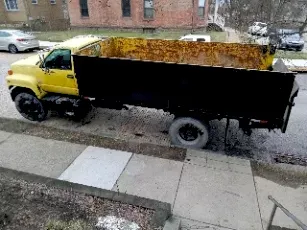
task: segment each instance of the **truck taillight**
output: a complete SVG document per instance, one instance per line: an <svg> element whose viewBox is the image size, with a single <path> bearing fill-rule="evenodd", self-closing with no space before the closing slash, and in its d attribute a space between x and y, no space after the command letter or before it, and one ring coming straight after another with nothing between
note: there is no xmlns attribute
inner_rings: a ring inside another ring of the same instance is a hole
<svg viewBox="0 0 307 230"><path fill-rule="evenodd" d="M13 73L13 71L12 70L8 70L8 75L12 75Z"/></svg>
<svg viewBox="0 0 307 230"><path fill-rule="evenodd" d="M20 38L15 39L18 41L24 42L22 41L28 41L26 39Z"/></svg>

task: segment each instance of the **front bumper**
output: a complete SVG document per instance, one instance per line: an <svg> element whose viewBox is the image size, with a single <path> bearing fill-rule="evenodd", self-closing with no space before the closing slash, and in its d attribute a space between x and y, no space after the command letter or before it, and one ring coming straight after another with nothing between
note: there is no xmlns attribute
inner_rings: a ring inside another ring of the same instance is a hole
<svg viewBox="0 0 307 230"><path fill-rule="evenodd" d="M284 48L296 50L302 50L304 48L304 44L297 44L289 43L285 43L284 45L283 43L281 47Z"/></svg>
<svg viewBox="0 0 307 230"><path fill-rule="evenodd" d="M20 51L25 51L30 49L39 48L39 42L23 43L19 42L21 43L17 43L16 46L19 52Z"/></svg>

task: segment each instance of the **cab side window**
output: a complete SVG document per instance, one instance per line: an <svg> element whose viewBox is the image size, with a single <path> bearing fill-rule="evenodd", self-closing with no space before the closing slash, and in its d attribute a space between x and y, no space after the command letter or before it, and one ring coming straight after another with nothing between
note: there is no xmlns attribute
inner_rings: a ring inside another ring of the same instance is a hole
<svg viewBox="0 0 307 230"><path fill-rule="evenodd" d="M71 62L71 51L66 49L56 49L46 57L43 67L51 69L70 70L72 69Z"/></svg>

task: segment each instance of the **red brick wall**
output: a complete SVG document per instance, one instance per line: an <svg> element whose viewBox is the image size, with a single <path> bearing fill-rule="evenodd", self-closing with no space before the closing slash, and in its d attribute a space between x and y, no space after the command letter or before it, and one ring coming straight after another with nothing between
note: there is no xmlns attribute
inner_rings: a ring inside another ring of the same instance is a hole
<svg viewBox="0 0 307 230"><path fill-rule="evenodd" d="M105 27L128 28L143 28L147 27L154 28L192 28L192 21L194 22L194 28L205 27L205 19L197 17L198 0L195 0L193 12L193 4L192 0L154 0L154 4L155 12L154 19L148 20L144 19L144 11L143 13L144 0L131 0L131 17L122 17L121 0L88 0L89 16L88 18L81 17L80 11L79 0L66 1L68 2L68 4L71 26L76 27ZM192 16L194 14L194 19L192 20Z"/></svg>

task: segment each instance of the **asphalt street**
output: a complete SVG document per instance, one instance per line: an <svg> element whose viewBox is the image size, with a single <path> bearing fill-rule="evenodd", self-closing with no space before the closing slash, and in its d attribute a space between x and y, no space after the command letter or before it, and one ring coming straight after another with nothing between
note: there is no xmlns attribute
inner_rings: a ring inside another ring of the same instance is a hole
<svg viewBox="0 0 307 230"><path fill-rule="evenodd" d="M132 141L156 143L162 145L170 145L167 131L173 117L161 111L136 107L132 107L128 110L117 111L106 109L95 109L89 115L86 122L77 122L73 121L68 118L61 118L53 116L43 123L48 126L79 131L94 134L107 136L115 138L128 140ZM295 106L292 112L287 131L284 135L281 131L255 130L251 136L246 136L238 127L237 121L231 122L226 143L229 154L268 161L277 154L292 154L307 157L307 74L298 74L297 79L300 86L300 91L298 96L295 101ZM0 54L0 116L23 119L15 109L14 104L11 100L4 81L10 63L20 59L31 55L31 53L13 54L2 52ZM214 151L222 151L226 148L224 139L226 121L211 121L211 139L207 148Z"/></svg>

